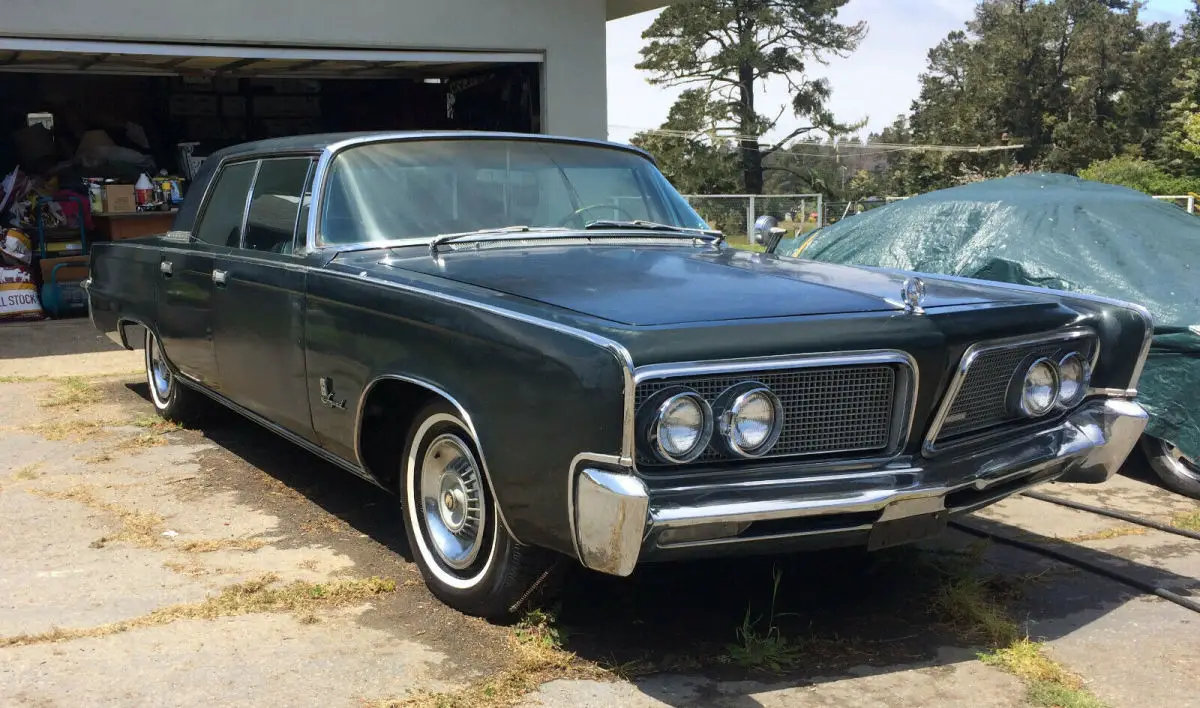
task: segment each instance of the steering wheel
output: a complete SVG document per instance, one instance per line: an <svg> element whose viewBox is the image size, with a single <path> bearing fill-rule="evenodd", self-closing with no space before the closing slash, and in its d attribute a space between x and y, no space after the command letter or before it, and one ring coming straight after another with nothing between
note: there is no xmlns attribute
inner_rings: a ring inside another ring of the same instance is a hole
<svg viewBox="0 0 1200 708"><path fill-rule="evenodd" d="M589 211L599 209L612 209L621 213L631 221L637 220L638 218L620 206L609 204L593 204L595 205L585 206L575 210L565 218L556 224L557 227L562 227L572 220Z"/></svg>

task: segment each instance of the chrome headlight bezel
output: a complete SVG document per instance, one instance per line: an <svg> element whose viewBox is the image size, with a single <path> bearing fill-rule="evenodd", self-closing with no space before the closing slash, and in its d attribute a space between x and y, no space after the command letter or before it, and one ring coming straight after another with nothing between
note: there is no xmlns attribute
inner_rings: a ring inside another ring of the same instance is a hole
<svg viewBox="0 0 1200 708"><path fill-rule="evenodd" d="M701 456L708 447L712 437L714 426L714 417L711 405L695 390L685 386L674 386L658 392L643 405L638 415L638 425L640 436L653 456L663 463L670 464L686 464ZM696 441L693 446L683 453L672 452L664 446L661 435L661 427L663 420L676 404L685 400L693 402L700 415L700 424Z"/></svg>
<svg viewBox="0 0 1200 708"><path fill-rule="evenodd" d="M1039 418L1054 410L1058 402L1061 389L1061 380L1057 362L1049 357L1039 357L1030 363L1015 380L1010 399L1016 412L1027 418ZM1029 392L1029 384L1032 377L1042 371L1048 372L1050 376L1049 391L1050 397L1044 405L1037 405L1032 401Z"/></svg>
<svg viewBox="0 0 1200 708"><path fill-rule="evenodd" d="M720 446L729 455L748 459L761 457L769 453L778 441L784 425L783 406L778 396L767 386L755 381L746 381L730 387L719 396L713 406ZM772 424L767 436L757 445L752 447L739 443L735 421L739 410L743 409L754 398L764 398L772 410Z"/></svg>
<svg viewBox="0 0 1200 708"><path fill-rule="evenodd" d="M1064 355L1057 363L1059 378L1059 388L1058 405L1063 408L1068 408L1076 406L1086 398L1092 375L1091 365L1081 352L1073 351ZM1076 365L1079 367L1080 377L1076 384L1076 389L1066 396L1068 379L1065 375L1069 368Z"/></svg>

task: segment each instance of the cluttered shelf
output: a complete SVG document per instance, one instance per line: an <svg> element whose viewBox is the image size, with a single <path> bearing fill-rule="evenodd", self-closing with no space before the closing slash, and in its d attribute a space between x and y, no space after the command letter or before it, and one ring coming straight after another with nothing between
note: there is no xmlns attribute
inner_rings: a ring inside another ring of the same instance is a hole
<svg viewBox="0 0 1200 708"><path fill-rule="evenodd" d="M91 243L140 237L168 231L183 198L185 179L160 170L152 177L153 165L138 151L115 145L103 130L86 132L67 160L63 158L64 147L52 132L52 120L31 114L30 125L13 136L20 162L0 184L0 323L87 314L87 301L80 285L88 274L88 256ZM186 167L192 167L189 154L180 156Z"/></svg>

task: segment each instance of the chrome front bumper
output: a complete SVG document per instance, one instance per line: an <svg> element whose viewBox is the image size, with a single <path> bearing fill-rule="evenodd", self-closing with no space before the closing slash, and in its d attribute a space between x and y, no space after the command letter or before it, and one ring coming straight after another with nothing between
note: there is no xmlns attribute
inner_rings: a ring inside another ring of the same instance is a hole
<svg viewBox="0 0 1200 708"><path fill-rule="evenodd" d="M773 476L768 479L687 486L652 486L629 470L582 466L572 471L574 539L581 563L594 570L621 576L630 575L638 563L686 556L779 551L802 547L828 547L863 543L876 523L937 512L964 513L984 507L1031 486L1050 481L1102 483L1117 472L1143 432L1149 417L1142 407L1129 399L1104 399L1087 405L1053 428L1029 434L980 450L913 458L881 468L833 474L816 473Z"/></svg>

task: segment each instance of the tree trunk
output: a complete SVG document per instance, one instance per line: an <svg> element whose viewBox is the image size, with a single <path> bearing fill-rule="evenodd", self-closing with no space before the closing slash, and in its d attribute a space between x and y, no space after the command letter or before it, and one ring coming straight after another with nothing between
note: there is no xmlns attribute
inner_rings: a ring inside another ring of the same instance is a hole
<svg viewBox="0 0 1200 708"><path fill-rule="evenodd" d="M757 131L757 116L754 105L755 101L753 67L743 63L739 68L739 140L745 192L751 194L762 194L764 180L761 147L757 138L751 138Z"/></svg>

